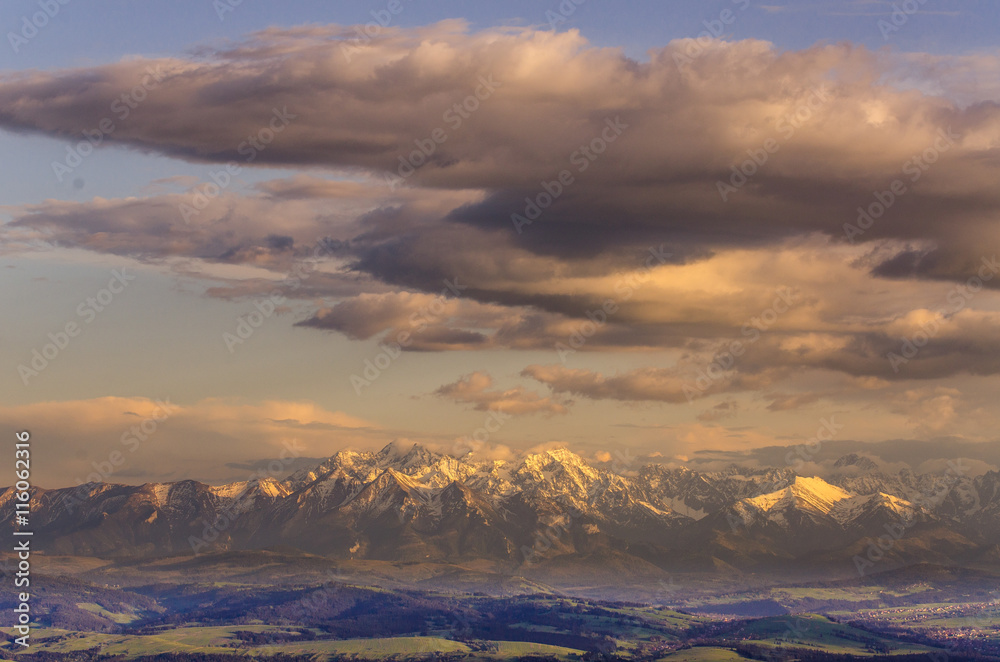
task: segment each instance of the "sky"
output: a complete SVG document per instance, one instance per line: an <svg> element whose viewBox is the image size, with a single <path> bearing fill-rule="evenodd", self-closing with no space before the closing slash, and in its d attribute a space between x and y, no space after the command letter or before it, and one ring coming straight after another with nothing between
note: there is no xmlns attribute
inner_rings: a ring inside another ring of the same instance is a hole
<svg viewBox="0 0 1000 662"><path fill-rule="evenodd" d="M811 445L867 453L889 464L931 467L963 454L981 471L995 466L1000 330L998 227L1000 156L1000 4L967 0L792 2L738 0L612 3L599 2L373 2L158 0L11 0L0 18L0 182L0 426L33 433L36 483L52 487L96 479L132 483L192 478L212 483L243 478L256 462L327 457L340 449L421 443L445 452L501 459L528 449L564 446L591 459L639 455L675 465L773 461L773 447ZM815 453L815 471L837 458Z"/></svg>

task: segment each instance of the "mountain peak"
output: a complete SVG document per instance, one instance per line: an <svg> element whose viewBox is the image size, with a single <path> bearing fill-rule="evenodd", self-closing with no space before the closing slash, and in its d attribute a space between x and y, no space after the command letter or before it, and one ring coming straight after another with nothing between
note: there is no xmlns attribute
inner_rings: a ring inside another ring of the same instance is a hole
<svg viewBox="0 0 1000 662"><path fill-rule="evenodd" d="M541 475L546 478L557 475L568 476L572 477L573 482L578 484L582 481L594 480L601 474L580 456L564 448L557 448L529 454L524 456L514 471L515 474Z"/></svg>
<svg viewBox="0 0 1000 662"><path fill-rule="evenodd" d="M851 497L851 494L840 488L830 484L818 477L810 477L796 476L792 484L780 490L756 497L750 498L746 501L764 512L794 508L828 514L836 503Z"/></svg>
<svg viewBox="0 0 1000 662"><path fill-rule="evenodd" d="M549 456L561 462L567 462L575 464L584 464L585 462L582 457L565 448L557 448L546 451Z"/></svg>
<svg viewBox="0 0 1000 662"><path fill-rule="evenodd" d="M381 449L375 456L377 465L381 467L390 466L399 469L405 469L413 467L426 467L438 461L442 456L417 443L409 443L396 440Z"/></svg>
<svg viewBox="0 0 1000 662"><path fill-rule="evenodd" d="M400 440L394 440L386 445L375 455L380 460L391 460L403 457L409 452L418 447L416 443L410 444Z"/></svg>
<svg viewBox="0 0 1000 662"><path fill-rule="evenodd" d="M523 459L523 464L530 465L545 464L549 464L553 461L566 466L589 466L585 460L580 456L565 448L556 448L534 453L526 454Z"/></svg>
<svg viewBox="0 0 1000 662"><path fill-rule="evenodd" d="M859 455L856 453L850 453L839 458L834 464L834 468L854 467L867 472L877 470L878 466L874 461L867 457Z"/></svg>
<svg viewBox="0 0 1000 662"><path fill-rule="evenodd" d="M796 476L793 482L789 487L792 491L801 494L812 494L830 499L832 501L838 501L842 499L848 498L852 495L841 488L831 484L816 476L810 477Z"/></svg>
<svg viewBox="0 0 1000 662"><path fill-rule="evenodd" d="M824 549L832 553L851 540L865 545L863 536L881 534L887 522L931 521L948 534L934 550L947 556L953 549L968 552L967 530L992 543L1000 539L1000 473L989 473L953 488L949 499L925 506L907 500L940 477L925 473L912 480L876 474L837 474L837 486L817 476L797 476L788 468L743 468L707 473L647 464L623 476L563 448L551 448L511 459L457 459L402 440L377 451L341 451L312 469L284 482L265 478L212 487L191 481L139 486L90 484L83 495L74 487L37 494L40 529L54 547L119 556L121 531L128 530L136 542L123 553L138 554L185 551L191 529L238 504L246 514L231 526L226 544L235 549L286 543L315 553L372 558L400 558L398 527L405 525L406 545L421 558L447 558L463 549L495 559L513 559L521 545L537 539L540 531L577 511L587 520L579 525L598 527L611 546L641 544L664 554L701 553L709 546L721 558L731 553L732 516L743 522L757 542L746 560ZM598 540L562 536L558 552L582 553ZM0 491L0 512L8 522L13 515L12 490ZM864 464L867 457L844 458L841 467ZM151 504L159 522L149 527Z"/></svg>

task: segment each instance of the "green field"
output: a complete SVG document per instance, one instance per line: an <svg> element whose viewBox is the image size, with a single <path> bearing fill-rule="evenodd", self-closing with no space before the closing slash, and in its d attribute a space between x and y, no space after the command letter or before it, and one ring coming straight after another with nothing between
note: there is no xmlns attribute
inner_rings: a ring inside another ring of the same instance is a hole
<svg viewBox="0 0 1000 662"><path fill-rule="evenodd" d="M919 633L940 642L940 651L956 636L975 637L983 651L1000 653L1000 645L989 626L1000 623L999 605L960 599L985 595L983 586L965 586L947 595L938 591L924 597L928 582L907 579L896 584L763 587L712 594L706 591L688 595L678 607L535 593L504 598L486 594L370 586L358 580L333 582L321 591L312 580L278 585L229 581L236 578L222 573L203 581L143 585L135 592L73 579L55 578L38 601L29 652L8 644L0 656L23 661L25 652L47 654L51 662L75 662L83 651L92 662L120 655L124 661L163 653L216 654L265 661L276 655L298 655L320 662L336 657L402 662L446 656L471 662L545 656L566 662L576 662L608 650L621 662L737 662L737 648L747 654L806 651L857 656L925 653L935 649L906 642L897 632ZM694 605L744 605L727 617L686 613ZM967 629L978 612L977 630ZM797 615L762 616L787 611ZM917 593L916 600L899 597Z"/></svg>
<svg viewBox="0 0 1000 662"><path fill-rule="evenodd" d="M746 658L741 657L736 653L729 649L713 647L696 647L679 651L660 659L664 662L745 662Z"/></svg>
<svg viewBox="0 0 1000 662"><path fill-rule="evenodd" d="M390 637L392 638L307 641L299 643L286 643L266 647L266 653L317 654L352 654L370 658L379 658L395 655L405 655L454 652L470 652L470 648L462 643L447 639L434 637Z"/></svg>
<svg viewBox="0 0 1000 662"><path fill-rule="evenodd" d="M287 630L279 627L246 625L241 626L207 627L182 627L163 631L154 635L125 635L76 632L51 628L35 628L32 633L31 652L44 652L67 653L99 648L107 655L122 655L131 656L175 652L190 652L235 653L234 649L224 644L236 640L232 632L239 630L262 632Z"/></svg>
<svg viewBox="0 0 1000 662"><path fill-rule="evenodd" d="M924 646L896 641L848 626L836 623L825 617L814 615L802 615L761 619L747 625L742 631L760 637L751 642L758 645L775 648L804 648L836 654L867 655L874 654L868 648L873 644L885 647L881 654L897 654L924 653L932 650Z"/></svg>
<svg viewBox="0 0 1000 662"><path fill-rule="evenodd" d="M849 612L831 612L845 617L858 616L868 619L876 619L887 623L922 628L958 628L967 626L986 627L1000 625L1000 608L992 607L985 609L979 608L975 605L965 605L961 603L929 603L905 607L869 610L861 610L855 613ZM936 613L932 610L947 610L948 613Z"/></svg>
<svg viewBox="0 0 1000 662"><path fill-rule="evenodd" d="M372 639L314 640L299 643L289 642L261 647L233 648L225 644L239 640L233 635L235 631L272 632L287 632L287 628L261 625L241 625L213 627L181 627L150 635L135 636L95 633L82 633L50 628L37 628L33 630L31 652L71 653L98 648L105 655L123 655L127 658L173 652L206 653L265 656L280 653L315 655L319 659L332 654L357 655L363 658L379 658L452 652L471 653L478 658L504 659L532 655L550 655L564 660L584 652L574 649L529 642L487 642L489 650L475 651L464 643L440 637L419 636Z"/></svg>
<svg viewBox="0 0 1000 662"><path fill-rule="evenodd" d="M342 654L373 658L380 658L396 655L413 655L454 652L473 653L472 649L465 644L448 639L435 637L391 637L393 638L372 639L326 640L276 645L267 647L267 653L278 652L297 654ZM531 655L552 655L564 659L573 654L582 655L582 651L560 647L528 642L505 642L487 642L495 645L495 650L479 651L474 653L474 657L502 659Z"/></svg>
<svg viewBox="0 0 1000 662"><path fill-rule="evenodd" d="M116 623L123 624L131 623L139 618L135 613L117 613L109 611L97 603L89 602L80 602L75 605L82 609L105 617Z"/></svg>
<svg viewBox="0 0 1000 662"><path fill-rule="evenodd" d="M495 653L479 653L478 656L491 656L499 658L503 658L532 655L552 655L561 658L566 658L571 655L581 655L582 651L574 649L529 642L513 642L501 641L496 643L499 650Z"/></svg>
<svg viewBox="0 0 1000 662"><path fill-rule="evenodd" d="M32 636L31 652L40 652L69 653L98 648L108 655L134 656L174 652L197 652L230 653L234 652L232 648L212 644L217 642L224 644L227 639L221 630L251 629L249 626L240 628L180 628L155 635L140 636L73 632L51 628L38 628L33 631ZM193 630L204 631L195 633Z"/></svg>

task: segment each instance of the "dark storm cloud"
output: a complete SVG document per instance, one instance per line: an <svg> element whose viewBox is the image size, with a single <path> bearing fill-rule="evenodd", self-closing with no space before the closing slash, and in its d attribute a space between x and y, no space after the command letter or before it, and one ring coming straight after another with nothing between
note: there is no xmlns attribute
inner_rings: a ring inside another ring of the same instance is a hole
<svg viewBox="0 0 1000 662"><path fill-rule="evenodd" d="M781 53L763 41L716 42L684 67L674 60L691 43L674 41L639 63L614 49L592 48L575 32L557 34L526 29L469 30L458 22L390 31L345 54L345 29L333 25L266 30L226 50L203 50L187 58L130 61L73 70L21 73L0 77L0 126L78 140L110 115L115 125L103 145L116 143L192 160L326 168L368 180L336 181L305 175L255 185L251 194L224 193L192 221L178 211L191 195L40 205L23 210L5 230L9 237L150 259L182 257L283 271L322 239L337 273L317 274L302 291L317 297L316 311L299 325L335 331L356 339L390 339L412 328L414 319L450 281L462 285L408 349L551 348L582 338L587 321L596 327L573 350L676 348L688 353L683 367L708 367L786 287L801 289L802 300L704 393L764 388L796 366L892 381L1000 372L997 321L988 292L975 295L915 289L913 281L951 281L965 287L980 273L979 290L996 289L1000 279L981 275L999 247L1000 106L990 100L968 103L969 89L933 96L893 83L926 75L942 82L950 61L872 52L846 43ZM682 401L688 373L662 367L618 375L534 366L526 373L562 393L621 400ZM211 289L214 296L239 296L267 285L264 278ZM137 84L149 89L124 118L115 101ZM976 65L985 76L998 69L988 57ZM773 407L794 403L796 394L785 394Z"/></svg>
<svg viewBox="0 0 1000 662"><path fill-rule="evenodd" d="M513 232L512 214L522 214L565 174L556 202L518 236L519 246L536 253L570 259L668 240L682 260L716 247L763 245L815 231L846 240L845 228L898 180L901 191L855 240L894 239L928 240L955 247L942 262L911 265L916 272L944 278L957 276L959 263L1000 208L998 149L985 139L1000 127L1000 108L989 102L963 107L947 99L898 89L886 82L904 64L912 77L921 63L842 44L781 53L761 42L716 43L688 65L679 68L674 58L688 44L676 41L639 63L614 50L589 47L577 34L507 29L470 33L458 22L393 31L345 54L344 29L337 26L266 30L227 50L204 50L187 59L135 60L84 69L14 74L0 80L0 125L78 139L110 115L116 125L106 140L194 160L211 161L252 158L254 164L343 167L401 176L399 182L419 187L486 190L488 196L451 212L450 219L482 229ZM116 99L150 77L157 75L125 118L115 117ZM374 247L361 264L393 277ZM421 278L435 256L396 275L397 279ZM946 63L925 64L938 72ZM406 249L406 236L393 248Z"/></svg>

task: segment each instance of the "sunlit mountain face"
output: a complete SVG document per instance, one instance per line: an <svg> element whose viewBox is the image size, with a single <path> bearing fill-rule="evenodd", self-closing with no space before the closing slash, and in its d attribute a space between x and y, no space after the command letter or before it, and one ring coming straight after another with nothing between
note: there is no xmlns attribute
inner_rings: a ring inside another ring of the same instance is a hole
<svg viewBox="0 0 1000 662"><path fill-rule="evenodd" d="M313 467L296 471L283 480L265 477L215 487L192 481L135 486L89 483L77 487L35 492L33 503L38 539L48 553L121 557L197 554L286 547L335 559L455 563L493 560L512 572L545 573L550 566L602 560L627 565L637 578L683 570L692 572L829 573L839 577L927 562L957 564L993 559L1000 541L1000 474L994 471L976 477L918 474L906 469L893 473L867 467L873 461L847 454L836 463L840 470L824 478L800 475L790 468L729 468L708 473L647 463L618 474L613 467L594 466L565 448L525 454L508 460L479 459L474 452L456 459L415 445L390 444L378 452L342 451ZM2 496L8 517L13 517L13 487ZM868 546L888 540L892 548L872 553Z"/></svg>
<svg viewBox="0 0 1000 662"><path fill-rule="evenodd" d="M0 20L0 274L0 416L13 466L0 480L2 592L0 662L307 660L610 662L844 662L855 659L954 662L1000 659L1000 418L1000 188L1000 3L915 0L637 0L626 5L575 0L490 2L175 0L142 1L6 0Z"/></svg>

